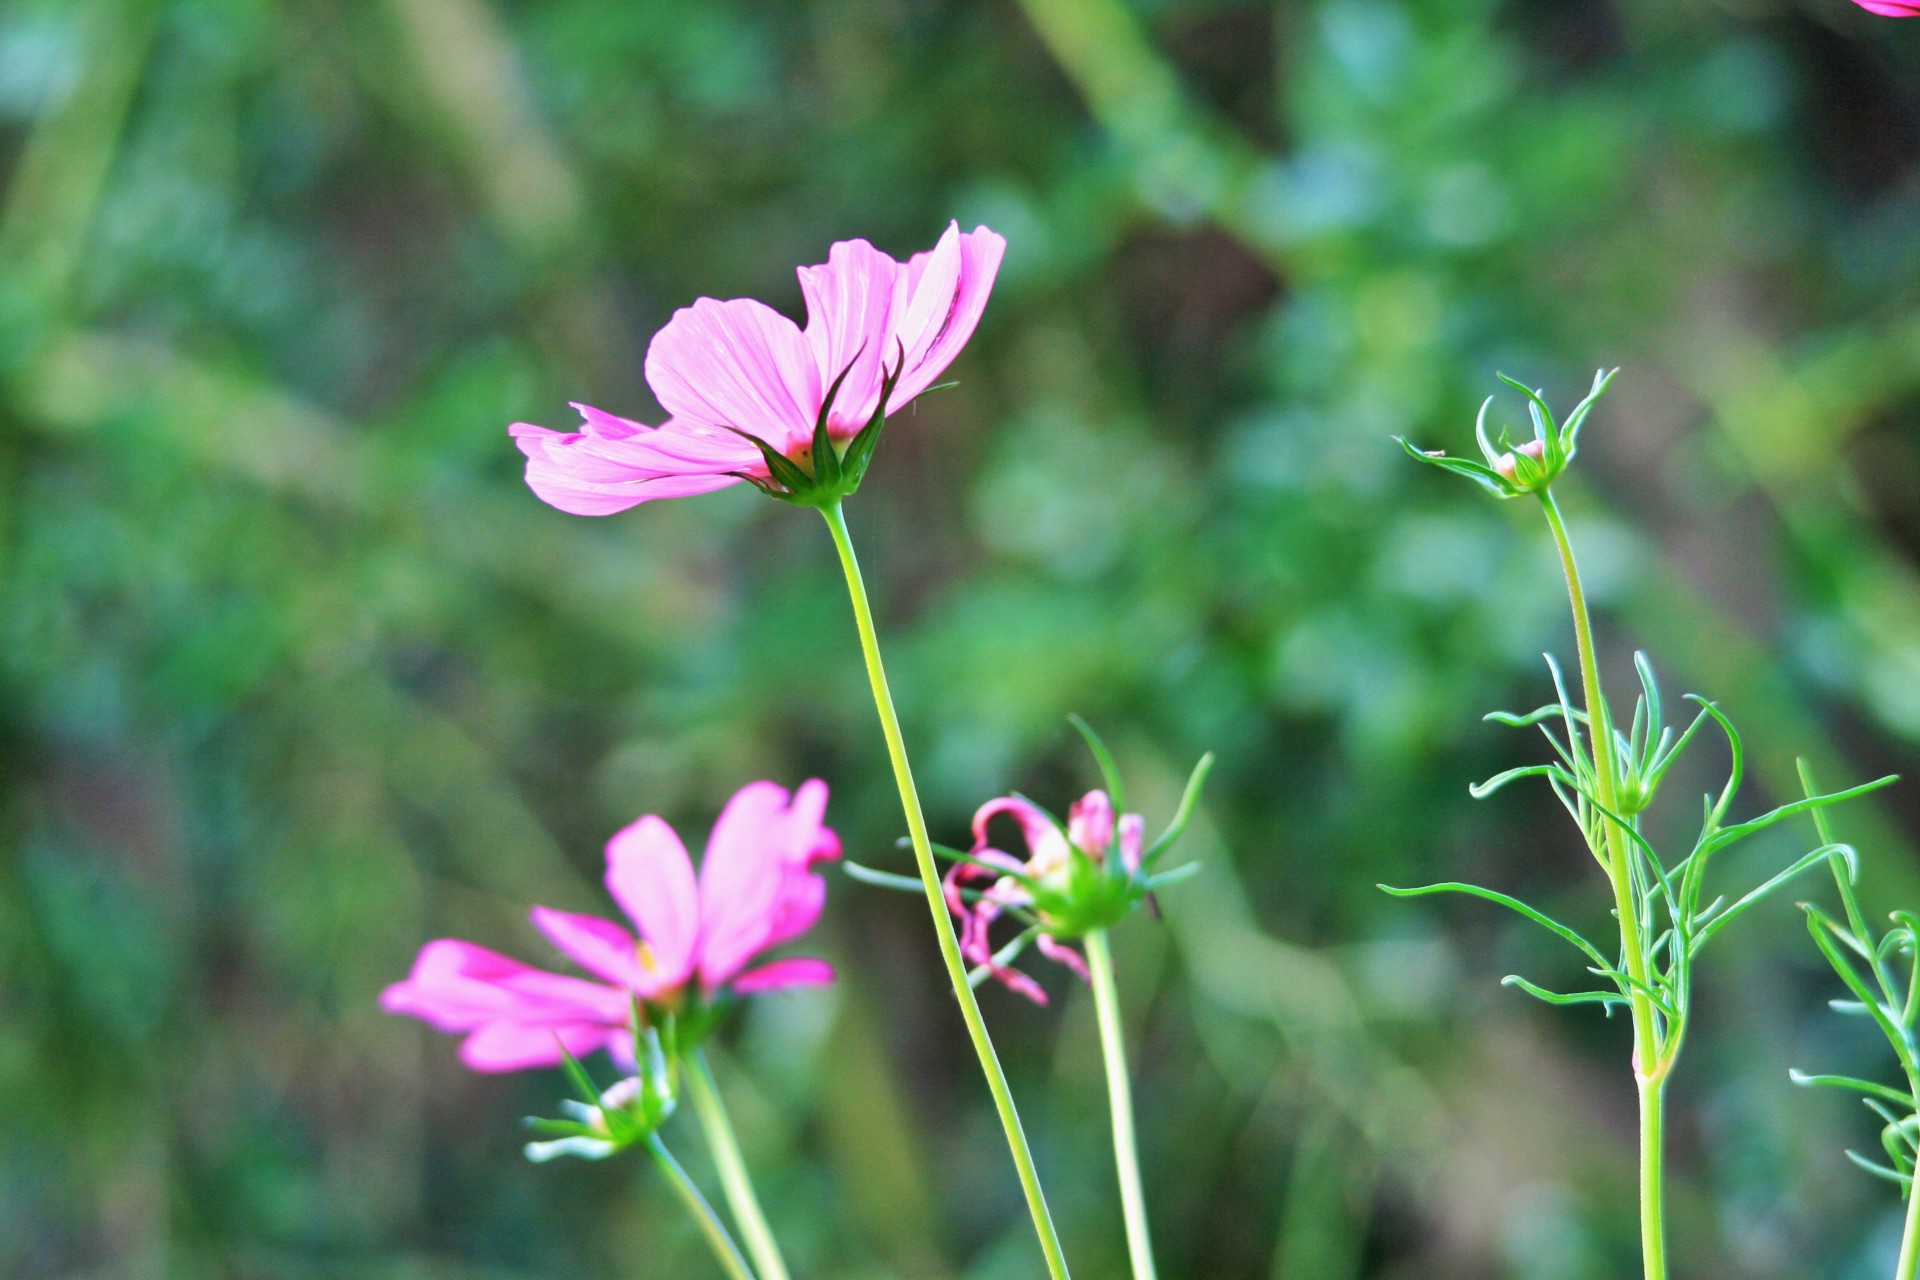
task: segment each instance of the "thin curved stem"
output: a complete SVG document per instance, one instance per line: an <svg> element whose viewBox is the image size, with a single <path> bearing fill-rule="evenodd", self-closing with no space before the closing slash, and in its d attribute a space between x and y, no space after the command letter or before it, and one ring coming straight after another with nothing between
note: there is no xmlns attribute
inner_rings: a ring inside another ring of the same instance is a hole
<svg viewBox="0 0 1920 1280"><path fill-rule="evenodd" d="M1050 1276L1055 1280L1068 1280L1068 1269L1004 1071L995 1052L967 974L967 969L944 898L924 817L881 658L871 608L840 503L822 508L845 575L867 672L899 793L919 874L933 919L940 953L1002 1124Z"/></svg>
<svg viewBox="0 0 1920 1280"><path fill-rule="evenodd" d="M1136 1142L1130 1082L1115 972L1105 929L1095 929L1084 938L1108 1085L1117 1171L1134 1280L1157 1280Z"/></svg>
<svg viewBox="0 0 1920 1280"><path fill-rule="evenodd" d="M685 1079L728 1203L761 1280L790 1280L782 1253L762 1209L745 1164L731 1120L703 1049L697 1048L683 1059L687 1067Z"/></svg>
<svg viewBox="0 0 1920 1280"><path fill-rule="evenodd" d="M1642 1249L1646 1280L1664 1280L1667 1274L1664 1220L1663 1173L1664 1081L1674 1062L1662 1041L1652 1000L1648 997L1649 975L1634 888L1628 837L1617 818L1602 816L1608 875L1613 891L1628 976L1633 979L1629 992L1635 1041L1634 1064L1641 1109L1640 1191ZM1549 488L1538 494L1558 550L1569 591L1585 698L1598 804L1611 815L1619 812L1612 718L1603 694L1589 610L1579 569L1563 518Z"/></svg>
<svg viewBox="0 0 1920 1280"><path fill-rule="evenodd" d="M686 1172L665 1148L656 1135L649 1135L645 1144L655 1162L695 1219L722 1267L732 1280L756 1280L725 1226Z"/></svg>

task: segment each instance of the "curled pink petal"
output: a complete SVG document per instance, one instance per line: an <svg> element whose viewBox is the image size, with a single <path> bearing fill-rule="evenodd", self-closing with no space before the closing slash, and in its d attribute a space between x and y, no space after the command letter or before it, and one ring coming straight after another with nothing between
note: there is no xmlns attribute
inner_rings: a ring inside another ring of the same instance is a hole
<svg viewBox="0 0 1920 1280"><path fill-rule="evenodd" d="M1052 842L1060 839L1060 833L1045 813L1030 801L1018 796L1004 796L989 801L977 810L972 823L976 854L991 846L987 828L994 817L1004 814L1012 816L1018 824L1032 853L1038 853Z"/></svg>
<svg viewBox="0 0 1920 1280"><path fill-rule="evenodd" d="M752 994L805 985L826 985L834 980L835 974L831 965L824 961L807 957L790 957L774 961L741 974L732 981L731 987L738 994Z"/></svg>
<svg viewBox="0 0 1920 1280"><path fill-rule="evenodd" d="M1920 16L1920 0L1853 0L1860 7L1879 16L1897 18L1903 18Z"/></svg>
<svg viewBox="0 0 1920 1280"><path fill-rule="evenodd" d="M617 833L607 844L606 886L623 910L638 927L646 946L641 962L659 990L683 984L694 968L700 928L699 896L690 859L680 838L664 820L648 814Z"/></svg>
<svg viewBox="0 0 1920 1280"><path fill-rule="evenodd" d="M1055 939L1049 935L1042 933L1036 938L1035 947L1045 956L1071 970L1084 982L1090 982L1090 974L1084 961L1076 949Z"/></svg>

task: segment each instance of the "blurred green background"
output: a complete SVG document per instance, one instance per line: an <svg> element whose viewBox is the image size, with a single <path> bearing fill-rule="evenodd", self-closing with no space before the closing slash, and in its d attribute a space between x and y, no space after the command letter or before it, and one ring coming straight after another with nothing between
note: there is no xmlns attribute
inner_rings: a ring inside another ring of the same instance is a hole
<svg viewBox="0 0 1920 1280"><path fill-rule="evenodd" d="M1578 979L1550 946L1481 903L1388 901L1374 882L1476 877L1603 929L1594 871L1544 791L1471 802L1466 783L1535 756L1539 743L1477 718L1548 696L1540 651L1572 644L1539 520L1404 460L1390 435L1460 449L1497 369L1574 399L1600 363L1626 368L1589 430L1571 502L1621 688L1631 647L1651 649L1669 685L1719 697L1757 748L1755 806L1787 793L1799 750L1836 783L1917 766L1920 691L1920 25L1874 20L1843 0L849 0L8 0L0 9L0 713L7 762L0 855L0 1276L443 1279L710 1275L712 1261L643 1162L529 1167L517 1121L560 1095L556 1076L470 1077L447 1041L374 1005L425 939L452 934L545 962L526 904L600 910L600 842L640 811L663 813L695 839L743 780L827 777L851 855L894 867L900 822L826 537L812 518L740 490L593 522L557 514L525 491L506 423L570 424L569 399L650 418L640 354L672 310L702 293L800 304L792 268L859 234L904 257L955 217L1007 235L1007 265L958 385L899 418L850 517L865 551L937 836L958 843L973 805L1012 786L1061 805L1092 781L1063 715L1079 710L1109 734L1156 827L1202 749L1222 759L1190 852L1207 869L1115 938L1136 1044L1147 1181L1167 1277L1619 1277L1634 1271L1627 1029L1498 988L1502 974ZM844 967L836 989L760 1000L727 1034L719 1062L774 1218L803 1277L1027 1277L1038 1269L1001 1140L936 970L922 904L836 878L816 947ZM1836 991L1785 896L1730 933L1700 974L1702 1013L1675 1089L1673 1230L1681 1277L1879 1277L1891 1271L1898 1198L1843 1162L1875 1129L1851 1100L1792 1090L1788 1066L1882 1074L1886 1050L1823 1008ZM1123 1272L1090 1002L1050 971L1051 1010L986 996L1079 1276ZM1913 787L1839 816L1867 856L1871 903L1920 905ZM1716 745L1669 785L1675 831L1723 763ZM1720 868L1735 889L1792 851L1786 837ZM667 1135L704 1172L698 1134L683 1119Z"/></svg>

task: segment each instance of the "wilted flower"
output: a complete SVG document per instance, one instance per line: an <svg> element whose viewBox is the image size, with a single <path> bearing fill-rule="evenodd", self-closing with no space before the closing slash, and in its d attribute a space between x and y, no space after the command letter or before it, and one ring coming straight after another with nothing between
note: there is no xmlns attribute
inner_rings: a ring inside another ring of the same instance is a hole
<svg viewBox="0 0 1920 1280"><path fill-rule="evenodd" d="M603 1047L631 1065L634 1012L673 1017L683 1039L697 1038L731 997L833 979L831 967L816 958L784 958L747 970L754 958L801 935L815 923L824 905L825 883L813 865L840 856L839 837L822 823L828 788L814 779L791 794L772 782L752 782L733 796L715 824L697 879L686 848L667 822L648 814L615 835L607 844L607 889L638 931L604 919L535 906L531 921L563 954L598 980L548 973L468 942L442 938L423 947L408 978L382 993L384 1009L421 1018L441 1031L465 1034L460 1057L471 1070L493 1072L552 1066Z"/></svg>
<svg viewBox="0 0 1920 1280"><path fill-rule="evenodd" d="M1197 864L1154 876L1151 867L1185 828L1212 762L1209 754L1196 767L1175 818L1151 848L1144 848L1144 820L1136 813L1117 813L1113 795L1120 793L1110 756L1092 731L1075 718L1107 774L1108 789L1093 790L1074 803L1064 824L1025 796L1011 795L986 802L973 816L973 849L957 856L944 881L947 904L961 922L961 950L971 965L1039 1004L1048 1003L1044 991L1029 977L1009 965L1029 941L1044 955L1086 979L1086 964L1071 942L1120 921L1158 887L1185 877ZM994 845L989 828L994 818L1011 816L1021 833L1027 856L1021 858ZM996 952L988 936L993 925L1007 915L1026 926L1010 944Z"/></svg>
<svg viewBox="0 0 1920 1280"><path fill-rule="evenodd" d="M836 243L826 264L798 269L809 318L805 330L758 301L701 299L679 311L651 342L645 362L647 381L670 417L656 429L582 405L583 430L566 434L521 422L509 429L528 459L526 481L544 501L573 514L607 515L648 500L708 492L744 480L787 500L823 505L853 492L864 474L886 416L929 388L965 346L984 311L1004 249L1004 239L984 227L964 234L952 223L935 247L901 264L861 239Z"/></svg>

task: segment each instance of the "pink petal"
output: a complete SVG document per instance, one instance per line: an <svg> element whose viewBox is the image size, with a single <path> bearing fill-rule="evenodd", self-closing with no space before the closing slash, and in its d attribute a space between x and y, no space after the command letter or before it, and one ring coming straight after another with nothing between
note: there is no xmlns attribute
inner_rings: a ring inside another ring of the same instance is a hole
<svg viewBox="0 0 1920 1280"><path fill-rule="evenodd" d="M1144 843L1144 820L1140 814L1125 814L1120 817L1118 824L1118 838L1122 864L1130 872L1137 872L1140 868Z"/></svg>
<svg viewBox="0 0 1920 1280"><path fill-rule="evenodd" d="M975 812L972 827L975 839L975 854L989 847L988 826L993 818L1002 814L1012 815L1018 824L1033 857L1051 851L1051 846L1062 839L1060 832L1048 816L1032 802L1016 795L992 799Z"/></svg>
<svg viewBox="0 0 1920 1280"><path fill-rule="evenodd" d="M1880 16L1899 18L1920 16L1920 0L1854 0L1863 9Z"/></svg>
<svg viewBox="0 0 1920 1280"><path fill-rule="evenodd" d="M789 320L757 301L742 299L723 302L705 298L679 311L651 342L645 361L646 380L673 418L717 430L731 429L755 435L787 454L810 441L822 391L812 352L798 328Z"/></svg>
<svg viewBox="0 0 1920 1280"><path fill-rule="evenodd" d="M838 838L821 824L827 794L825 784L814 779L792 795L772 782L751 782L732 797L715 824L701 868L701 974L708 986L722 985L759 952L798 935L817 920L825 884L807 868L817 859L838 854Z"/></svg>
<svg viewBox="0 0 1920 1280"><path fill-rule="evenodd" d="M408 978L385 989L381 997L382 1007L390 1012L417 1017L442 1031L466 1031L495 1020L508 1019L526 1022L624 1022L627 1015L625 994L608 986L536 969L482 947L449 938L428 943L419 954Z"/></svg>
<svg viewBox="0 0 1920 1280"><path fill-rule="evenodd" d="M1068 832L1070 843L1095 859L1103 859L1114 835L1114 813L1111 801L1106 792L1098 789L1088 793L1069 810Z"/></svg>
<svg viewBox="0 0 1920 1280"><path fill-rule="evenodd" d="M562 1060L560 1045L564 1042L567 1052L578 1058L607 1045L624 1032L604 1026L587 1024L533 1025L501 1021L486 1024L467 1037L460 1049L461 1060L470 1070L495 1073L559 1065Z"/></svg>
<svg viewBox="0 0 1920 1280"><path fill-rule="evenodd" d="M799 268L798 272L809 315L805 335L816 363L823 396L844 371L849 371L835 398L828 426L835 435L844 439L864 427L877 405L883 370L898 361L891 324L901 266L862 239L833 244L826 264Z"/></svg>
<svg viewBox="0 0 1920 1280"><path fill-rule="evenodd" d="M1090 982L1090 974L1081 956L1074 948L1058 941L1049 935L1042 933L1035 940L1036 947L1044 956L1070 969L1084 982Z"/></svg>
<svg viewBox="0 0 1920 1280"><path fill-rule="evenodd" d="M737 994L746 995L802 985L824 985L832 982L835 975L832 966L825 961L804 957L790 957L774 961L741 974L732 981L731 987Z"/></svg>
<svg viewBox="0 0 1920 1280"><path fill-rule="evenodd" d="M563 912L536 905L530 912L532 922L563 954L586 970L609 982L644 994L651 993L657 984L643 969L638 959L636 938L626 929L615 923L596 917Z"/></svg>
<svg viewBox="0 0 1920 1280"><path fill-rule="evenodd" d="M636 924L651 953L646 969L658 990L682 984L693 970L699 930L699 899L691 861L680 838L664 820L648 814L614 835L607 845L606 886L626 914Z"/></svg>
<svg viewBox="0 0 1920 1280"><path fill-rule="evenodd" d="M571 514L610 515L648 500L706 492L737 483L742 476L765 475L765 462L751 443L717 430L671 421L657 430L581 405L576 405L585 420L585 431L567 434L521 422L508 429L527 459L526 482L543 501Z"/></svg>
<svg viewBox="0 0 1920 1280"><path fill-rule="evenodd" d="M983 226L963 235L953 223L933 250L911 258L904 269L905 299L896 304L895 340L905 349L906 367L893 396L893 407L901 406L935 383L969 341L984 311L1005 250L1005 239Z"/></svg>

